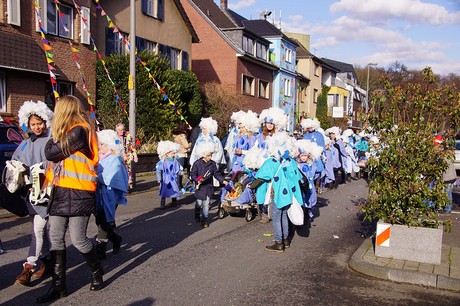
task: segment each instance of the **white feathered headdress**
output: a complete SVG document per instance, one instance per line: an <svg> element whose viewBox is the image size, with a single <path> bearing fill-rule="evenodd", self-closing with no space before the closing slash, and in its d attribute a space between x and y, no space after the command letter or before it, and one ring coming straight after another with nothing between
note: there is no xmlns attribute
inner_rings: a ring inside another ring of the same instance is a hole
<svg viewBox="0 0 460 306"><path fill-rule="evenodd" d="M212 117L208 117L206 118L202 118L199 124L200 128L206 128L210 134L216 135L216 134L218 130L218 124L216 120L215 121Z"/></svg>
<svg viewBox="0 0 460 306"><path fill-rule="evenodd" d="M98 143L102 145L106 145L113 151L116 156L121 156L124 149L123 145L120 140L118 136L116 131L110 129L106 129L98 132L97 131Z"/></svg>
<svg viewBox="0 0 460 306"><path fill-rule="evenodd" d="M288 120L287 116L283 110L279 108L275 107L272 107L268 109L265 109L260 113L259 118L261 124L264 124L268 122L274 124L276 129L279 131L286 130L288 122Z"/></svg>
<svg viewBox="0 0 460 306"><path fill-rule="evenodd" d="M159 156L160 160L162 158L168 153L172 151L176 153L180 150L180 145L171 141L160 141L158 144L157 148L157 152Z"/></svg>
<svg viewBox="0 0 460 306"><path fill-rule="evenodd" d="M260 128L260 123L258 118L257 113L254 112L250 110L247 112L245 112L241 115L240 120L241 118L240 124L244 126L250 131L256 133L254 132L259 132Z"/></svg>
<svg viewBox="0 0 460 306"><path fill-rule="evenodd" d="M23 130L26 131L29 126L29 118L31 115L35 115L39 117L45 121L47 129L51 127L51 122L53 118L53 113L45 103L41 101L33 102L35 101L25 101L18 111L19 122Z"/></svg>
<svg viewBox="0 0 460 306"><path fill-rule="evenodd" d="M311 158L314 160L318 159L321 155L324 148L320 146L315 143L305 139L300 139L295 142L295 147L297 148L297 152L300 154L304 154L306 153L310 154Z"/></svg>
<svg viewBox="0 0 460 306"><path fill-rule="evenodd" d="M201 158L207 155L212 154L217 151L217 148L215 143L211 141L207 141L205 142L200 142L197 144L196 145L195 155L199 158Z"/></svg>
<svg viewBox="0 0 460 306"><path fill-rule="evenodd" d="M249 149L245 155L243 162L244 166L249 169L259 169L262 165L269 157L268 153L263 149L256 146L254 146L250 149Z"/></svg>
<svg viewBox="0 0 460 306"><path fill-rule="evenodd" d="M293 158L297 156L295 145L295 139L289 136L288 132L283 131L275 133L271 136L266 138L267 151L269 155L274 157L277 159L281 158L285 153L287 151L289 151L289 156Z"/></svg>
<svg viewBox="0 0 460 306"><path fill-rule="evenodd" d="M319 129L320 127L320 123L318 119L314 118L305 118L307 119L302 119L302 122L301 120L300 124L303 130L305 130L308 128L312 128L315 130Z"/></svg>

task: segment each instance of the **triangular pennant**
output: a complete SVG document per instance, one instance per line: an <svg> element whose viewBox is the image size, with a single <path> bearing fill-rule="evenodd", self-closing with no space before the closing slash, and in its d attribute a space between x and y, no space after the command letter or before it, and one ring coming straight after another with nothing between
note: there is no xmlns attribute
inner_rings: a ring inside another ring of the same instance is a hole
<svg viewBox="0 0 460 306"><path fill-rule="evenodd" d="M52 53L46 52L45 53L48 58L53 58L54 56Z"/></svg>
<svg viewBox="0 0 460 306"><path fill-rule="evenodd" d="M56 78L55 74L51 71L49 71L50 76L54 79L56 79Z"/></svg>
<svg viewBox="0 0 460 306"><path fill-rule="evenodd" d="M57 82L54 78L50 78L51 83L53 84L57 84Z"/></svg>
<svg viewBox="0 0 460 306"><path fill-rule="evenodd" d="M112 28L116 25L114 25L113 22L110 21L109 26L107 27Z"/></svg>
<svg viewBox="0 0 460 306"><path fill-rule="evenodd" d="M101 9L101 16L106 16L106 12L99 6Z"/></svg>
<svg viewBox="0 0 460 306"><path fill-rule="evenodd" d="M48 70L51 70L49 71L54 70L56 69L51 65L48 64Z"/></svg>
<svg viewBox="0 0 460 306"><path fill-rule="evenodd" d="M118 27L115 27L113 31L115 33L119 33L119 31Z"/></svg>
<svg viewBox="0 0 460 306"><path fill-rule="evenodd" d="M49 51L53 49L52 48L50 45L46 44L44 44L44 49L45 51Z"/></svg>
<svg viewBox="0 0 460 306"><path fill-rule="evenodd" d="M77 60L76 62L75 62L78 69L81 69L81 67L79 63L78 62Z"/></svg>
<svg viewBox="0 0 460 306"><path fill-rule="evenodd" d="M73 47L71 48L72 52L77 53L75 52L79 52L79 50Z"/></svg>
<svg viewBox="0 0 460 306"><path fill-rule="evenodd" d="M64 15L60 10L58 10L58 14L61 19Z"/></svg>
<svg viewBox="0 0 460 306"><path fill-rule="evenodd" d="M54 62L52 59L48 58L47 59L48 64L50 64Z"/></svg>

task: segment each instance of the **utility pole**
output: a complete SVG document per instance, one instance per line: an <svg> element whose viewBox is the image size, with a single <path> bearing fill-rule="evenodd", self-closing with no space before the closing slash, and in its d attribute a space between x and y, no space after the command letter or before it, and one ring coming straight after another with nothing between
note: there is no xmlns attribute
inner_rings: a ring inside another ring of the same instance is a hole
<svg viewBox="0 0 460 306"><path fill-rule="evenodd" d="M136 9L135 0L130 0L130 73L128 81L129 97L129 131L132 137L133 145L135 145L136 141L136 102L135 79L135 59L136 37L136 20L135 15ZM135 167L132 167L133 170L132 173L133 184L135 187L136 179Z"/></svg>
<svg viewBox="0 0 460 306"><path fill-rule="evenodd" d="M366 91L366 95L367 107L369 107L369 98L368 100L369 94L369 70L370 66L376 66L379 64L377 63L372 63L372 62L367 64L367 80Z"/></svg>

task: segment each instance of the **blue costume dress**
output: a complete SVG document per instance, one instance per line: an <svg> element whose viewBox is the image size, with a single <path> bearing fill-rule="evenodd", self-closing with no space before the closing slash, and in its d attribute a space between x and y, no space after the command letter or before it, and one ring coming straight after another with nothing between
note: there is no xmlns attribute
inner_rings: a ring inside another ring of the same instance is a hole
<svg viewBox="0 0 460 306"><path fill-rule="evenodd" d="M324 149L323 154L325 162L325 168L323 172L325 176L325 183L327 184L335 181L335 180L334 168L338 168L340 167L340 163L338 159L338 152L336 148L332 146L330 149Z"/></svg>
<svg viewBox="0 0 460 306"><path fill-rule="evenodd" d="M235 135L234 138L233 147L232 149L234 153L235 149L248 150L253 146L256 140L257 139L253 136L249 136L246 134L242 135ZM243 162L244 158L244 154L233 154L232 163L232 167L231 169L233 173L238 172L236 171L241 171L244 169Z"/></svg>
<svg viewBox="0 0 460 306"><path fill-rule="evenodd" d="M178 198L180 195L178 184L178 177L181 171L183 170L178 161L174 158L166 158L159 161L156 166L156 170L157 180L161 182L159 193L161 198Z"/></svg>
<svg viewBox="0 0 460 306"><path fill-rule="evenodd" d="M128 190L128 179L129 177L128 172L120 157L118 157L112 154L108 154L107 156L100 158L98 167L97 168L98 179L96 197L96 215L103 209L107 223L115 222L115 210L117 205L127 205L126 195Z"/></svg>
<svg viewBox="0 0 460 306"><path fill-rule="evenodd" d="M306 132L303 137L304 139L309 140L312 142L314 142L318 145L324 148L325 146L325 142L324 137L322 133L318 131L314 131L310 132Z"/></svg>
<svg viewBox="0 0 460 306"><path fill-rule="evenodd" d="M302 196L303 200L302 202L307 208L311 208L316 205L317 201L317 197L316 190L314 183L314 178L316 171L316 162L305 163L307 162L299 162L298 167L302 173L304 177L303 176L302 180L308 179L308 189L302 187Z"/></svg>

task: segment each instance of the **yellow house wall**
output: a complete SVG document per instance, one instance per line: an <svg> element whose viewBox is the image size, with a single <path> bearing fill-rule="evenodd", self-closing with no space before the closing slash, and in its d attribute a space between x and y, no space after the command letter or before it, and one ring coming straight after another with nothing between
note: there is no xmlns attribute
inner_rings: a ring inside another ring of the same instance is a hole
<svg viewBox="0 0 460 306"><path fill-rule="evenodd" d="M164 20L160 21L152 17L147 16L142 13L142 1L136 1L136 36L155 42L164 44L174 48L188 52L191 60L192 44L192 36L177 8L173 1L164 1ZM130 11L129 2L123 1L102 1L102 6L114 23L122 32L130 33ZM99 50L105 54L105 29L107 25L105 18L98 17L98 32Z"/></svg>

